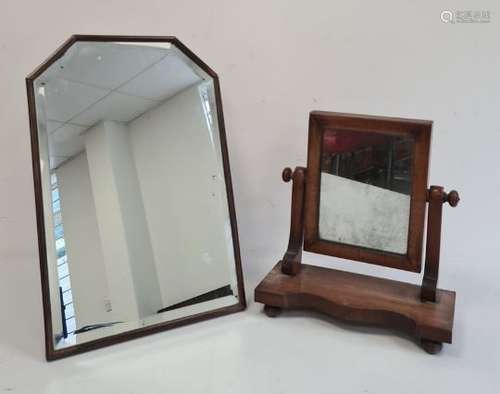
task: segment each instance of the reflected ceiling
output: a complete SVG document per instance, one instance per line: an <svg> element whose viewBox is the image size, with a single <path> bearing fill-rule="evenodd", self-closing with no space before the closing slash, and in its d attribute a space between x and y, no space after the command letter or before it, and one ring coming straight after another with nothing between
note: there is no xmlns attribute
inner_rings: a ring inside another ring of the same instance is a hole
<svg viewBox="0 0 500 394"><path fill-rule="evenodd" d="M83 150L83 132L104 119L127 123L191 86L204 80L205 76L194 70L185 55L169 43L151 46L131 43L77 42L62 57L51 66L37 82L36 91L39 96L37 100L45 103L45 111L38 110L40 124L45 125L49 138L50 168L54 168Z"/></svg>

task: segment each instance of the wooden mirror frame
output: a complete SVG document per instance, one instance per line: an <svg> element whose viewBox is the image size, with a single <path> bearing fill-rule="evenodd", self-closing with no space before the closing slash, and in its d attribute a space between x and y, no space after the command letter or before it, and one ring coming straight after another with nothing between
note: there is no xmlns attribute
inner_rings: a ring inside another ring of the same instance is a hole
<svg viewBox="0 0 500 394"><path fill-rule="evenodd" d="M264 312L271 317L275 317L285 309L310 309L350 322L375 325L402 331L417 339L424 350L434 355L442 349L442 343L452 343L456 292L437 288L439 274L442 209L445 202L453 207L457 206L460 199L457 191L445 192L443 186L430 186L427 190L427 178L431 122L371 116L314 111L310 115L310 123L308 167L285 168L282 173L283 181L292 183L290 235L287 249L283 257L266 276L255 289L255 301L264 303ZM410 235L413 250L397 259L387 253L349 245L341 245L318 239L318 207L320 192L320 164L322 136L324 129L332 126L336 129L410 135L415 138L415 147L413 167L419 170L412 172L411 224ZM426 204L427 210L425 268L421 286L402 282L306 264L302 263L302 250L310 251L417 272L421 270L420 260Z"/></svg>
<svg viewBox="0 0 500 394"><path fill-rule="evenodd" d="M431 121L357 115L338 113L315 111L310 114L309 125L308 158L307 162L308 172L306 183L304 214L304 250L307 251L415 272L421 272L422 241L423 241L430 145L432 125ZM410 137L413 142L413 147L411 169L411 188L410 215L408 233L407 253L403 255L354 245L344 244L319 238L318 232L321 179L321 161L323 142L323 135L326 130L339 130L353 132L364 132L405 137Z"/></svg>
<svg viewBox="0 0 500 394"><path fill-rule="evenodd" d="M73 35L26 78L31 144L38 241L44 321L46 353L46 359L50 361L85 352L189 324L244 310L246 303L237 226L225 129L219 80L218 75L206 64L174 36L133 36L111 35ZM234 253L235 267L238 289L238 303L229 306L216 309L120 333L55 350L53 334L47 255L47 249L45 235L44 212L42 193L42 183L35 99L34 81L57 60L62 57L73 44L80 41L91 42L162 42L172 44L190 59L213 79L223 166Z"/></svg>

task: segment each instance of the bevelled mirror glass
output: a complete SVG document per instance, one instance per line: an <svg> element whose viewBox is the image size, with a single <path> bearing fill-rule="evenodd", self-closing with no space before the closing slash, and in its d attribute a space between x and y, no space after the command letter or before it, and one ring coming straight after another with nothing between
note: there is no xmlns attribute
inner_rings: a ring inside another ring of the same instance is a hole
<svg viewBox="0 0 500 394"><path fill-rule="evenodd" d="M243 309L245 304L228 158L217 75L174 37L73 36L27 79L45 322L47 356L49 360L169 328Z"/></svg>

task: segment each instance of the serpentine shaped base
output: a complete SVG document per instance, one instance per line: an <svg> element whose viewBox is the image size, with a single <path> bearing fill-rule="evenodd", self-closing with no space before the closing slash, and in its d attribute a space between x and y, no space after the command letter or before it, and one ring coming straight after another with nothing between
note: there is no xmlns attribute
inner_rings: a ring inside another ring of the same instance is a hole
<svg viewBox="0 0 500 394"><path fill-rule="evenodd" d="M455 292L437 289L437 303L425 302L420 301L421 288L417 285L325 268L302 264L300 272L294 277L281 273L281 263L278 263L255 289L255 301L265 304L265 311L268 316L276 317L282 309L311 309L343 320L357 323L370 324L403 331L419 340L423 349L432 354L439 353L443 342L451 344L455 302Z"/></svg>

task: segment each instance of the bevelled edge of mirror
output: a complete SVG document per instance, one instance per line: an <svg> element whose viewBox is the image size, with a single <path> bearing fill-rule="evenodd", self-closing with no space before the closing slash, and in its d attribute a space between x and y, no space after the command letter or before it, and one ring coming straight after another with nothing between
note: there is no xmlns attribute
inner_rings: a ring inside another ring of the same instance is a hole
<svg viewBox="0 0 500 394"><path fill-rule="evenodd" d="M222 101L218 75L174 36L131 36L109 35L73 35L26 78L29 118L35 200L41 281L45 336L46 359L50 361L111 345L147 335L216 317L240 311L246 309L246 303L240 253L239 242L229 161L222 106ZM50 298L49 273L43 197L42 192L42 173L40 161L40 147L39 143L37 113L35 94L35 81L40 76L53 64L63 57L68 50L77 42L114 42L135 43L139 42L151 44L158 43L168 43L174 46L212 79L215 99L218 133L224 178L230 228L235 265L235 270L237 289L237 303L198 313L142 327L58 349L55 348L52 318L52 308Z"/></svg>
<svg viewBox="0 0 500 394"><path fill-rule="evenodd" d="M309 132L306 185L304 213L304 250L327 255L414 272L421 272L422 264L422 251L426 206L430 142L431 137L432 121L384 117L317 111L312 111L309 118ZM336 242L320 238L319 232L320 214L321 174L321 163L323 136L326 130L342 130L354 133L370 133L404 137L412 139L413 143L413 156L411 162L411 189L407 245L406 253L402 254L389 252L361 246Z"/></svg>

